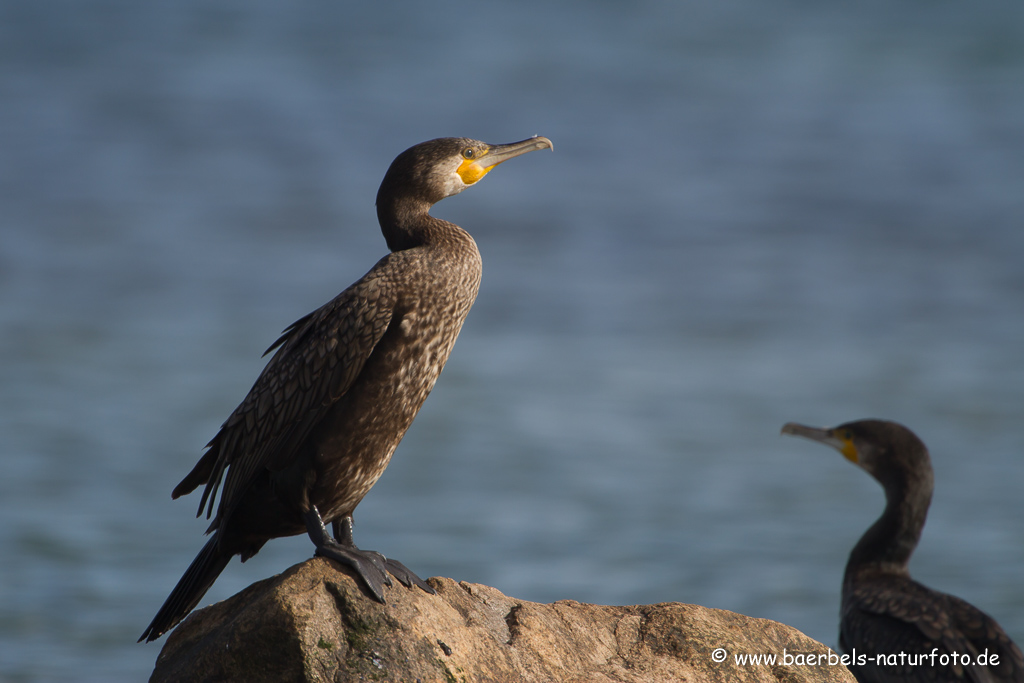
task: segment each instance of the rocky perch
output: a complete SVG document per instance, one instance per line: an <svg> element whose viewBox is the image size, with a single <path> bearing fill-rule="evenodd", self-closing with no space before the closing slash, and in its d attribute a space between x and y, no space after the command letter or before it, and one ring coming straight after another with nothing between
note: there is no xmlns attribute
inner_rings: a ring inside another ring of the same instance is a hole
<svg viewBox="0 0 1024 683"><path fill-rule="evenodd" d="M674 603L637 606L605 606L566 601L544 604L520 601L487 586L431 577L437 596L396 584L387 591L387 606L371 600L351 576L326 560L314 558L269 579L256 583L229 599L197 611L171 633L157 661L151 682L175 681L316 682L377 681L563 683L702 681L855 681L843 665L827 663L831 650L792 628L776 622L693 605ZM737 664L736 654L774 654L776 664Z"/></svg>

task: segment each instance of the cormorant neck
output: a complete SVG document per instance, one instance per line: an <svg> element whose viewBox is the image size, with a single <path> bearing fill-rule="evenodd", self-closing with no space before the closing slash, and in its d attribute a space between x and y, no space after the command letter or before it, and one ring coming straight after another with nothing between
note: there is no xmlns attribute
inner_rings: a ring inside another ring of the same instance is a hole
<svg viewBox="0 0 1024 683"><path fill-rule="evenodd" d="M433 217L429 213L432 203L415 197L385 198L378 196L377 207L378 220L389 249L393 252L424 245L437 240L443 233L452 231L453 224Z"/></svg>
<svg viewBox="0 0 1024 683"><path fill-rule="evenodd" d="M909 576L907 565L918 543L925 523L933 489L932 469L928 467L926 471L906 476L904 472L885 485L887 505L881 517L871 526L854 547L849 558L846 569L846 580L864 572L904 576Z"/></svg>

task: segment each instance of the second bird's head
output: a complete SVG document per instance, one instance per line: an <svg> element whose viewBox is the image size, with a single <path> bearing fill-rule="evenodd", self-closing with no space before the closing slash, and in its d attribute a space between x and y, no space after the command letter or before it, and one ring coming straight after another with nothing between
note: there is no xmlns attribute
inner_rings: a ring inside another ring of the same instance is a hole
<svg viewBox="0 0 1024 683"><path fill-rule="evenodd" d="M831 428L818 428L791 422L783 426L782 433L806 438L833 447L847 459L868 472L886 488L906 486L911 478L923 477L931 481L932 471L928 450L920 439L909 429L899 423L883 420L869 419L850 422Z"/></svg>

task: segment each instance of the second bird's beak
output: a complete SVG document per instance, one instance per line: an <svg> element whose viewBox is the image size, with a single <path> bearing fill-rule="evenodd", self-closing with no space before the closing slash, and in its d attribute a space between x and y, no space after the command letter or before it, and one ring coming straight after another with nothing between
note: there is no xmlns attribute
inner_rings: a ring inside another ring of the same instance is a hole
<svg viewBox="0 0 1024 683"><path fill-rule="evenodd" d="M812 427L792 422L788 422L782 428L781 433L791 435L803 437L832 447L838 451L846 458L855 464L859 463L859 455L853 443L836 435L835 430Z"/></svg>

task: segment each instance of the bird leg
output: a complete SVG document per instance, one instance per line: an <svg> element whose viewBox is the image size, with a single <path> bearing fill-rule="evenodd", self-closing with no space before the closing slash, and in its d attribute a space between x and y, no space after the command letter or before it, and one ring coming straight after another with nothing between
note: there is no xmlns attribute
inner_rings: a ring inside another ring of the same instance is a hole
<svg viewBox="0 0 1024 683"><path fill-rule="evenodd" d="M353 534L353 519L351 515L347 515L332 522L332 529L334 538L343 545L354 545Z"/></svg>
<svg viewBox="0 0 1024 683"><path fill-rule="evenodd" d="M350 516L347 531L342 524L341 529L335 522L335 532L341 531L342 541L335 540L328 533L318 510L314 504L304 515L308 535L316 547L315 555L335 560L355 570L375 599L384 604L383 585L392 586L384 556L374 551L363 551L356 547L352 541Z"/></svg>
<svg viewBox="0 0 1024 683"><path fill-rule="evenodd" d="M436 594L435 590L402 563L394 559L384 558L384 564L387 570L404 585L410 588L415 584L429 594ZM353 535L353 521L351 514L333 521L332 526L335 539L342 545L354 548Z"/></svg>

